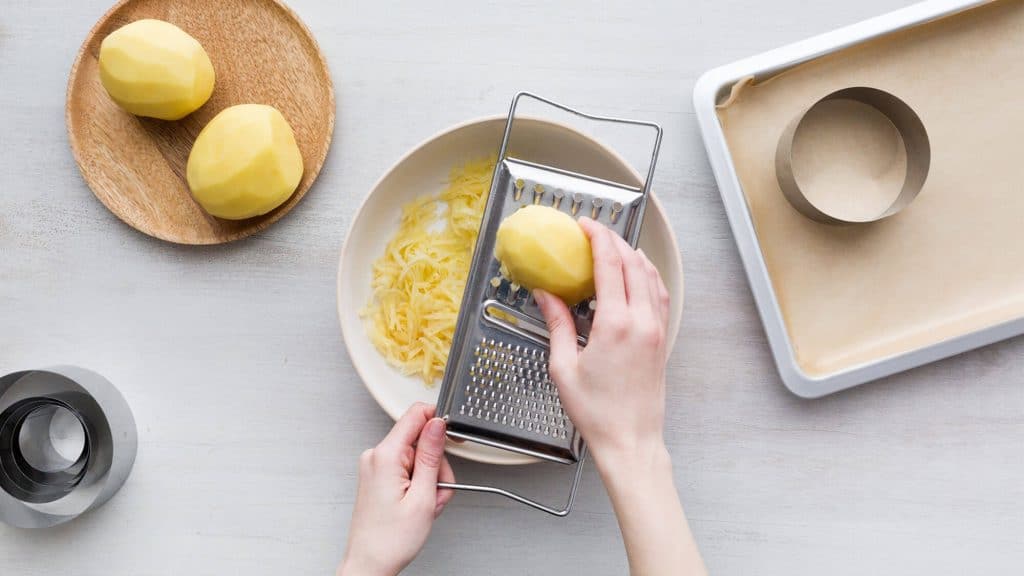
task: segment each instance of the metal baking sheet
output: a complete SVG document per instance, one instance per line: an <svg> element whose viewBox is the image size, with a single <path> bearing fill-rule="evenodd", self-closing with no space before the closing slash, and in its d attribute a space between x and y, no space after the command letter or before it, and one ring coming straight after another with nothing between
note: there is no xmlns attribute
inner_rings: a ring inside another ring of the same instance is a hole
<svg viewBox="0 0 1024 576"><path fill-rule="evenodd" d="M744 79L752 77L757 81L764 80L796 66L836 53L844 49L956 14L992 2L982 1L947 1L925 2L787 46L711 70L699 79L694 90L694 106L709 158L748 279L782 380L791 391L802 397L818 397L1024 333L1024 317L1017 317L929 344L862 363L832 373L811 375L801 368L794 350L755 227L753 219L715 106L728 97L733 86Z"/></svg>

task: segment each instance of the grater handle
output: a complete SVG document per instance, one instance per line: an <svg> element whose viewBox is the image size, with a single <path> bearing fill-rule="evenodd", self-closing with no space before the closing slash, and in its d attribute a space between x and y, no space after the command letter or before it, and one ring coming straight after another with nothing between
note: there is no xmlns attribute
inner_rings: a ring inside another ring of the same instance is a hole
<svg viewBox="0 0 1024 576"><path fill-rule="evenodd" d="M526 91L521 91L514 96L510 108L498 156L498 162L495 167L494 179L496 183L502 161L508 156L509 144L518 107L521 99L527 98L589 120L652 129L654 134L649 162L641 190L642 201L639 209L642 214L646 206L660 149L663 133L661 126L656 123L615 117L592 115ZM636 227L626 241L635 248L639 238L639 227Z"/></svg>
<svg viewBox="0 0 1024 576"><path fill-rule="evenodd" d="M442 488L500 495L515 501L558 517L565 517L570 513L582 474L583 466L586 456L585 446L576 464L573 480L567 502L564 507L559 509L551 507L516 493L500 488L490 486L454 483L441 482L437 483L438 488Z"/></svg>
<svg viewBox="0 0 1024 576"><path fill-rule="evenodd" d="M506 157L514 119L519 102L523 98L528 98L575 115L595 121L620 124L625 124L653 129L655 133L652 145L651 155L647 172L642 189L644 195L649 190L653 177L663 135L663 131L659 124L651 122L615 117L594 115L586 113L527 91L521 91L515 95L511 104L502 143L498 157L499 161Z"/></svg>

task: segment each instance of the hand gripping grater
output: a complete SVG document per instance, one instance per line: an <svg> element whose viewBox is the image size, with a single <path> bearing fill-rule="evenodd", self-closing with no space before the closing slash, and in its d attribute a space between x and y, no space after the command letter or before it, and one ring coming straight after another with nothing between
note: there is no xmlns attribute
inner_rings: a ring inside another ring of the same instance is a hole
<svg viewBox="0 0 1024 576"><path fill-rule="evenodd" d="M555 384L550 380L547 367L548 333L541 313L529 290L505 278L493 254L497 229L504 218L526 204L540 204L553 207L578 218L585 215L609 227L634 247L637 243L662 136L661 127L652 123L589 115L523 91L512 102L462 301L455 334L438 399L438 414L446 419L449 436L576 467L566 506L556 509L502 488L465 484L439 483L440 487L498 494L559 517L569 514L581 475L586 452L584 442L562 408ZM655 136L647 175L642 187L629 186L511 156L508 147L520 99L527 98L593 121L632 125L653 129ZM585 347L596 307L594 299L580 303L571 309L576 325L579 345Z"/></svg>

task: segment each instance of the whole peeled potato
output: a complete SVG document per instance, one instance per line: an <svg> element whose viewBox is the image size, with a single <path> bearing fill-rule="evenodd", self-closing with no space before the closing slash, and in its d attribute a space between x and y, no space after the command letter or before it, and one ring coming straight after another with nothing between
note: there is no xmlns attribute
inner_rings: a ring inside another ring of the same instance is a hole
<svg viewBox="0 0 1024 576"><path fill-rule="evenodd" d="M159 20L143 19L128 24L112 32L102 41L98 58L101 83L116 104L131 114L167 120L177 120L200 108L209 98L213 90L215 79L214 69L206 52L197 40L173 24Z"/></svg>
<svg viewBox="0 0 1024 576"><path fill-rule="evenodd" d="M227 108L215 116L199 133L189 155L186 171L187 180L193 197L211 215L226 219L238 220L265 214L285 202L295 191L302 177L303 165L302 157L291 128L282 114L275 107L259 104L243 104Z"/></svg>
<svg viewBox="0 0 1024 576"><path fill-rule="evenodd" d="M570 306L594 295L593 263L590 243L579 224L570 216L554 208L538 205L528 205L518 210L502 221L496 235L495 255L510 279L530 289L540 289L559 297Z"/></svg>

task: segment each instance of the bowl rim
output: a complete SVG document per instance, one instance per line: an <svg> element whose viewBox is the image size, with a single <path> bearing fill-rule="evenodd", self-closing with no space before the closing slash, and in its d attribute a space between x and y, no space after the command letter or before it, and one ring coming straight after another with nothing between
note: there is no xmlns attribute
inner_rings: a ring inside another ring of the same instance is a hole
<svg viewBox="0 0 1024 576"><path fill-rule="evenodd" d="M351 363L365 388L383 412L397 422L402 414L393 414L387 409L375 389L368 385L361 361L356 358L346 336L342 310L340 305L342 294L342 273L355 226L373 195L380 187L400 166L433 142L460 130L477 125L507 120L507 115L498 114L471 118L442 129L417 143L398 159L376 180L362 199L351 220L342 243L335 277L336 299L336 310L343 342ZM671 353L681 330L682 316L685 303L685 277L681 252L675 233L659 199L652 193L649 199L666 220L668 236L673 246L679 272L679 286L677 290L680 300L677 315L669 321L675 320L676 329L669 337L667 350ZM643 178L637 170L614 149L597 139L563 123L543 118L523 116L519 119L538 122L566 130L595 144L626 168L638 181L643 182ZM539 462L534 458L524 456L522 460L510 461L496 461L462 449L461 445L449 443L445 452L476 462L499 465L519 465Z"/></svg>

